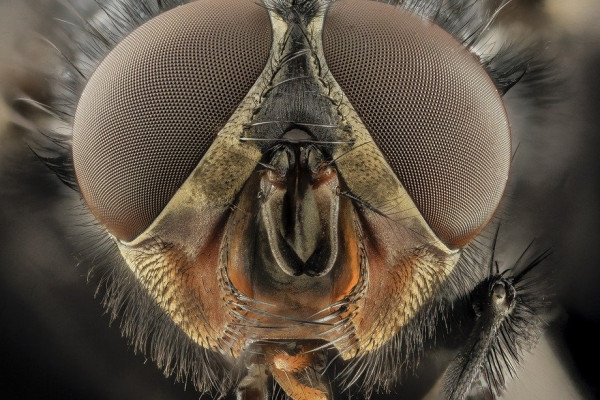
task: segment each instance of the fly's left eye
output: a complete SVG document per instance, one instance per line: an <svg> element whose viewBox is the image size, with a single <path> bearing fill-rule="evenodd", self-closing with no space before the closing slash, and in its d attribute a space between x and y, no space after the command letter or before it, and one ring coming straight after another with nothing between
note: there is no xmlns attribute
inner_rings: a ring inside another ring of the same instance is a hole
<svg viewBox="0 0 600 400"><path fill-rule="evenodd" d="M89 79L76 110L73 133L73 158L78 183L84 198L96 218L116 237L123 240L131 240L148 227L158 215L210 146L215 136L228 120L259 76L267 61L271 43L271 28L266 10L251 1L227 0L199 1L178 7L154 18L134 31L112 50Z"/></svg>
<svg viewBox="0 0 600 400"><path fill-rule="evenodd" d="M456 39L434 23L392 5L358 0L343 0L333 4L325 20L323 43L325 57L332 74L356 110L392 169L405 187L427 222L440 239L453 247L462 247L489 221L501 198L508 176L511 148L509 125L501 97L481 63Z"/></svg>

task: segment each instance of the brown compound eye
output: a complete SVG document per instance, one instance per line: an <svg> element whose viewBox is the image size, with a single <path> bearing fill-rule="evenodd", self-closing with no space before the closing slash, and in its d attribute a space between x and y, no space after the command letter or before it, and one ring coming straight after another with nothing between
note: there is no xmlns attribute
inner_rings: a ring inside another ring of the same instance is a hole
<svg viewBox="0 0 600 400"><path fill-rule="evenodd" d="M482 229L497 208L508 178L511 150L510 129L501 97L481 63L456 39L438 26L411 13L388 4L357 0L342 0L332 5L325 19L323 45L325 57L332 74L354 107L392 169L405 187L427 222L440 239L452 247L461 247Z"/></svg>
<svg viewBox="0 0 600 400"><path fill-rule="evenodd" d="M123 40L108 54L88 81L76 110L73 132L73 158L77 180L84 198L96 218L116 237L126 241L135 238L151 224L198 163L219 131L223 127L260 75L267 61L271 45L271 27L267 11L252 0L206 0L185 5L159 15L138 28Z"/></svg>

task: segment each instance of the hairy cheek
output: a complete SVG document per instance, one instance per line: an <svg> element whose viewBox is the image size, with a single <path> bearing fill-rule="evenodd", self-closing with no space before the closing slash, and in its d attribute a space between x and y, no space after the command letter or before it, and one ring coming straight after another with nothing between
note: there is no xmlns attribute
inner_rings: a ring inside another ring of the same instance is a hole
<svg viewBox="0 0 600 400"><path fill-rule="evenodd" d="M372 253L369 257L369 265L368 284L363 297L358 301L360 312L355 320L357 337L362 342L361 351L368 351L373 350L385 343L413 318L425 306L441 283L451 271L454 262L447 260L440 260L423 250L416 250L413 254L407 255L393 265L386 264L381 256Z"/></svg>
<svg viewBox="0 0 600 400"><path fill-rule="evenodd" d="M424 242L416 240L419 236L409 234L410 230L392 223L384 223L378 218L368 214L361 216L360 221L366 273L363 295L356 301L358 312L354 320L355 329L361 352L374 350L388 341L405 326L430 302L436 291L452 271L460 256L460 252L442 252ZM400 236L404 240L397 240Z"/></svg>
<svg viewBox="0 0 600 400"><path fill-rule="evenodd" d="M175 245L170 245L166 248L154 250L150 248L144 250L134 249L121 249L122 254L139 281L162 310L194 341L207 348L217 348L221 346L220 340L227 323L228 314L221 287L221 277L218 272L220 240L220 235L208 241L195 258L191 258Z"/></svg>

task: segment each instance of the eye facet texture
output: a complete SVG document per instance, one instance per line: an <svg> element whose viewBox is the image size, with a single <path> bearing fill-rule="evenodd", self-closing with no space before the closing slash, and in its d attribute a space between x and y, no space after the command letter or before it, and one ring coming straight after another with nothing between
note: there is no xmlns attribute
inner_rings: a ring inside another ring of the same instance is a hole
<svg viewBox="0 0 600 400"><path fill-rule="evenodd" d="M407 190L427 222L440 239L452 246L459 247L465 244L487 223L500 201L508 176L511 152L510 130L502 100L492 81L478 60L456 39L436 25L408 12L389 5L370 1L344 0L332 5L325 20L323 42L326 61L333 75L356 110L391 167Z"/></svg>
<svg viewBox="0 0 600 400"><path fill-rule="evenodd" d="M134 31L112 50L89 79L77 107L73 133L73 157L77 179L83 196L95 216L113 235L122 240L131 240L145 230L158 215L200 160L217 134L249 91L265 67L271 45L271 26L266 10L252 1L228 0L205 0L185 5L159 15Z"/></svg>

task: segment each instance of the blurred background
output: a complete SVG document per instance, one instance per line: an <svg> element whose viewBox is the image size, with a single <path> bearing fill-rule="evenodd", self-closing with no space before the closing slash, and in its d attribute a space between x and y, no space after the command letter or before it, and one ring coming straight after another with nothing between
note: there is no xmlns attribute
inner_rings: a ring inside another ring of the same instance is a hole
<svg viewBox="0 0 600 400"><path fill-rule="evenodd" d="M87 284L87 268L77 265L76 233L69 227L72 215L77 213L78 197L43 166L27 145L34 126L31 120L42 118L40 113L14 99L27 96L43 102L49 98L50 77L60 61L55 52L41 37L53 37L62 25L58 19L77 20L59 0L0 0L0 359L4 368L0 376L0 398L9 399L52 398L120 399L133 398L172 399L199 398L193 390L164 377L152 362L134 353L118 330L118 322L109 327L109 317L105 315L98 299L94 299L95 284ZM510 91L506 98L514 133L516 151L511 179L502 213L503 226L499 244L501 262L514 260L534 237L538 252L550 247L554 253L543 270L552 280L553 308L547 317L548 329L536 350L527 357L517 380L510 384L506 399L588 399L600 397L595 365L600 331L600 271L597 253L600 237L600 0L514 0L501 16L499 34L516 31L543 37L560 73L551 79L560 100L554 104L545 104L534 113L519 90ZM94 9L94 1L70 0L86 9ZM395 399L396 394L380 398Z"/></svg>

